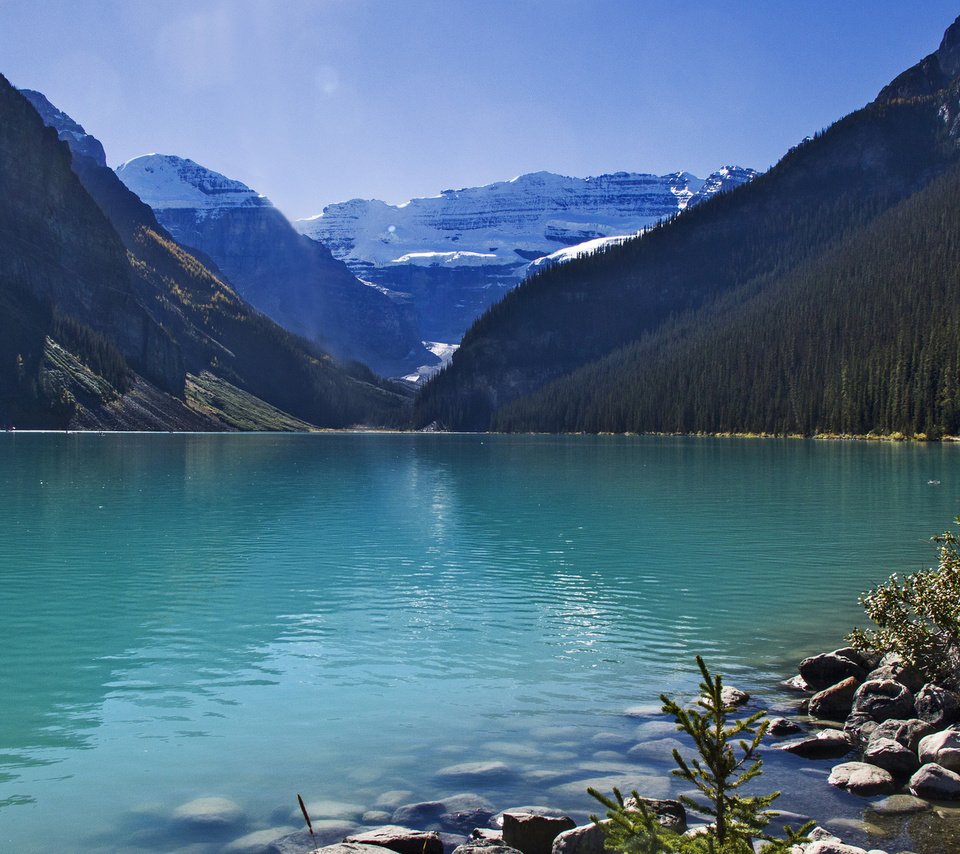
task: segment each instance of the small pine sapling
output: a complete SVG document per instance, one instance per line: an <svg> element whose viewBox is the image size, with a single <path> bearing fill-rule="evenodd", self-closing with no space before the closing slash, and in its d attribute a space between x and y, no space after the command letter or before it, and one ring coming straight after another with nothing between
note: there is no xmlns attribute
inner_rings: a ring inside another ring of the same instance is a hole
<svg viewBox="0 0 960 854"><path fill-rule="evenodd" d="M664 712L674 716L678 729L693 738L698 755L688 761L675 748L673 757L678 766L672 773L696 787L706 800L706 806L683 794L680 799L684 806L714 819L701 833L681 835L661 826L635 791L632 800L626 802L615 788L613 800L592 789L588 791L606 807L608 822L604 824L608 849L635 854L754 854L753 841L761 841L763 854L788 854L794 845L804 842L812 821L796 831L786 826L783 839L771 836L764 831L772 816L769 807L781 794L745 795L740 792L746 784L760 775L762 763L756 753L768 726L764 710L728 723L728 715L736 709L724 702L722 676L710 674L701 657L696 658L703 680L696 708L686 709L665 695L661 695Z"/></svg>

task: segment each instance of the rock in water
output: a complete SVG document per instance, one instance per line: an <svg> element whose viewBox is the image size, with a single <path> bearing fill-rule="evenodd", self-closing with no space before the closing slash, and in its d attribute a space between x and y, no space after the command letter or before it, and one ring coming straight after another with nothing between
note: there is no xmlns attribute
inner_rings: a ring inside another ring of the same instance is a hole
<svg viewBox="0 0 960 854"><path fill-rule="evenodd" d="M828 783L856 794L865 795L885 794L893 791L896 787L891 774L882 768L863 762L849 762L834 766L828 778Z"/></svg>
<svg viewBox="0 0 960 854"><path fill-rule="evenodd" d="M242 821L244 815L242 809L235 801L222 797L204 797L193 800L178 807L174 810L173 817L178 821L205 827L226 827L238 824Z"/></svg>
<svg viewBox="0 0 960 854"><path fill-rule="evenodd" d="M775 749L780 749L807 758L816 759L839 758L850 752L851 744L849 737L843 732L832 730L824 730L816 736L775 745Z"/></svg>
<svg viewBox="0 0 960 854"><path fill-rule="evenodd" d="M909 782L909 791L918 797L936 800L955 800L960 799L960 775L953 772L935 763L929 763L922 766L911 778Z"/></svg>
<svg viewBox="0 0 960 854"><path fill-rule="evenodd" d="M799 668L801 677L811 690L820 691L846 679L851 676L858 682L862 682L867 675L861 661L856 660L842 649L832 652L806 658L801 663Z"/></svg>

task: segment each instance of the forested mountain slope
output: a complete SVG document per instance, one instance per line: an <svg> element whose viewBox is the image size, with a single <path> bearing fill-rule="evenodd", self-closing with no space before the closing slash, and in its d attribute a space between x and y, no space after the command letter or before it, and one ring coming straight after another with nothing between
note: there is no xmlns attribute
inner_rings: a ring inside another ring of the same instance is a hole
<svg viewBox="0 0 960 854"><path fill-rule="evenodd" d="M960 166L955 168L816 259L791 271L752 297L737 291L689 316L663 325L642 340L502 408L495 419L495 429L548 431L767 432L774 433L925 434L931 437L960 434L960 204Z"/></svg>
<svg viewBox="0 0 960 854"><path fill-rule="evenodd" d="M231 388L229 406L262 412L285 411L312 425L345 426L357 423L394 424L403 418L403 400L362 369L347 370L252 309L219 277L173 241L143 204L96 158L80 152L75 159L26 99L0 76L0 425L60 428L73 426L136 429L221 429L232 425L222 417L229 401L199 403L189 392L205 386L207 376L218 389Z"/></svg>
<svg viewBox="0 0 960 854"><path fill-rule="evenodd" d="M859 241L888 239L883 225L870 232L869 226L951 169L958 158L957 136L958 86L950 61L960 36L956 22L947 32L940 50L923 61L950 79L948 87L932 93L898 88L789 152L776 167L749 184L684 213L639 239L534 276L485 314L467 334L450 367L425 387L417 404L417 421L461 429L691 429L717 431L729 429L799 431L844 429L838 420L820 421L814 406L786 419L773 403L760 419L741 391L772 353L759 337L757 299L788 291L798 306L824 299L815 272L848 252L875 253L881 246L861 248ZM745 363L729 362L712 377L720 407L695 407L698 417L677 417L676 399L646 399L651 363L675 365L674 398L684 401L696 386L703 363L693 363L681 344L736 327L741 338L758 338ZM626 347L633 356L618 353L596 368L637 415L625 420L606 415L618 405L610 400L600 407L591 402L600 389L580 389L579 382L597 383L599 375L588 371L498 415L506 405ZM778 335L797 344L801 353L819 352L814 330L799 312L783 319ZM900 287L917 291L917 311L924 312L926 279L908 269ZM884 429L883 424L858 420L860 429ZM857 376L866 366L850 364L844 376ZM547 394L553 404L539 419L536 405L546 407ZM890 392L899 401L905 392L900 385ZM764 387L757 390L758 399L777 390ZM840 316L854 313L851 307L836 307ZM920 318L911 324L904 319L905 328L920 329ZM793 375L782 374L783 382L795 383ZM928 89L930 74L920 76ZM865 385L855 394L869 394Z"/></svg>

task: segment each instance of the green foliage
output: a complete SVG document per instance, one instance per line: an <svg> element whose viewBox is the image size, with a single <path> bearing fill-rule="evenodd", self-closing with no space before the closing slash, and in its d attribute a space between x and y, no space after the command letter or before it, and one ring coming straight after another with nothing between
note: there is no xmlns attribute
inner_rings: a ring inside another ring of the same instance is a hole
<svg viewBox="0 0 960 854"><path fill-rule="evenodd" d="M932 539L938 544L938 568L912 574L901 580L896 573L889 580L861 597L860 602L877 629L856 629L848 635L849 641L858 649L898 653L930 680L960 689L960 567L960 549L956 535L948 531ZM955 521L960 525L960 516Z"/></svg>
<svg viewBox="0 0 960 854"><path fill-rule="evenodd" d="M607 808L608 823L604 825L610 850L634 854L658 854L663 851L684 854L754 854L753 840L765 841L761 850L767 854L791 851L793 845L804 841L812 822L796 831L786 826L784 838L776 838L764 832L771 816L768 809L780 793L748 795L742 793L743 787L761 774L761 761L756 754L767 728L764 710L740 719L730 721L729 716L736 709L724 703L722 676L710 674L701 657L697 656L697 663L703 678L696 708L687 709L662 694L663 711L675 717L678 729L693 738L698 756L687 761L676 749L672 755L678 767L672 773L698 788L706 801L705 805L681 795L681 802L687 807L710 816L713 820L702 834L683 836L661 826L636 792L626 803L617 789L611 799L592 789L587 790Z"/></svg>

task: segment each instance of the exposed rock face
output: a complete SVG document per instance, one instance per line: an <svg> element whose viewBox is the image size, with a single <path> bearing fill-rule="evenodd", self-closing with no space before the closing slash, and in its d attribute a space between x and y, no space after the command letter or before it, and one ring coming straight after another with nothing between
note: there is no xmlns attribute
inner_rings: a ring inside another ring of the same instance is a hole
<svg viewBox="0 0 960 854"><path fill-rule="evenodd" d="M726 167L703 180L684 172L661 176L622 172L581 179L540 172L481 187L445 191L436 197L414 199L398 207L380 201L356 199L326 206L321 215L293 223L297 229L327 246L360 277L412 295L425 339L457 343L472 321L524 277L532 261L546 258L559 249L592 242L588 248L598 248L606 238L634 233L722 191L749 181L756 173L739 167ZM576 251L563 254L574 258Z"/></svg>
<svg viewBox="0 0 960 854"><path fill-rule="evenodd" d="M932 95L949 85L960 73L960 18L946 30L938 50L898 76L879 93L877 100L882 102L902 98L911 98Z"/></svg>
<svg viewBox="0 0 960 854"><path fill-rule="evenodd" d="M106 167L106 159L103 147L99 140L86 132L82 126L69 116L58 109L41 93L36 91L21 89L21 94L28 99L40 115L46 125L55 128L60 139L68 144L74 156L88 157L100 166Z"/></svg>
<svg viewBox="0 0 960 854"><path fill-rule="evenodd" d="M435 359L424 349L416 319L405 296L360 281L323 246L296 233L284 216L264 197L242 184L183 158L154 154L138 157L118 167L117 176L151 208L159 221L180 244L198 249L213 260L244 299L287 328L310 339L340 358L362 361L381 373L397 373Z"/></svg>

